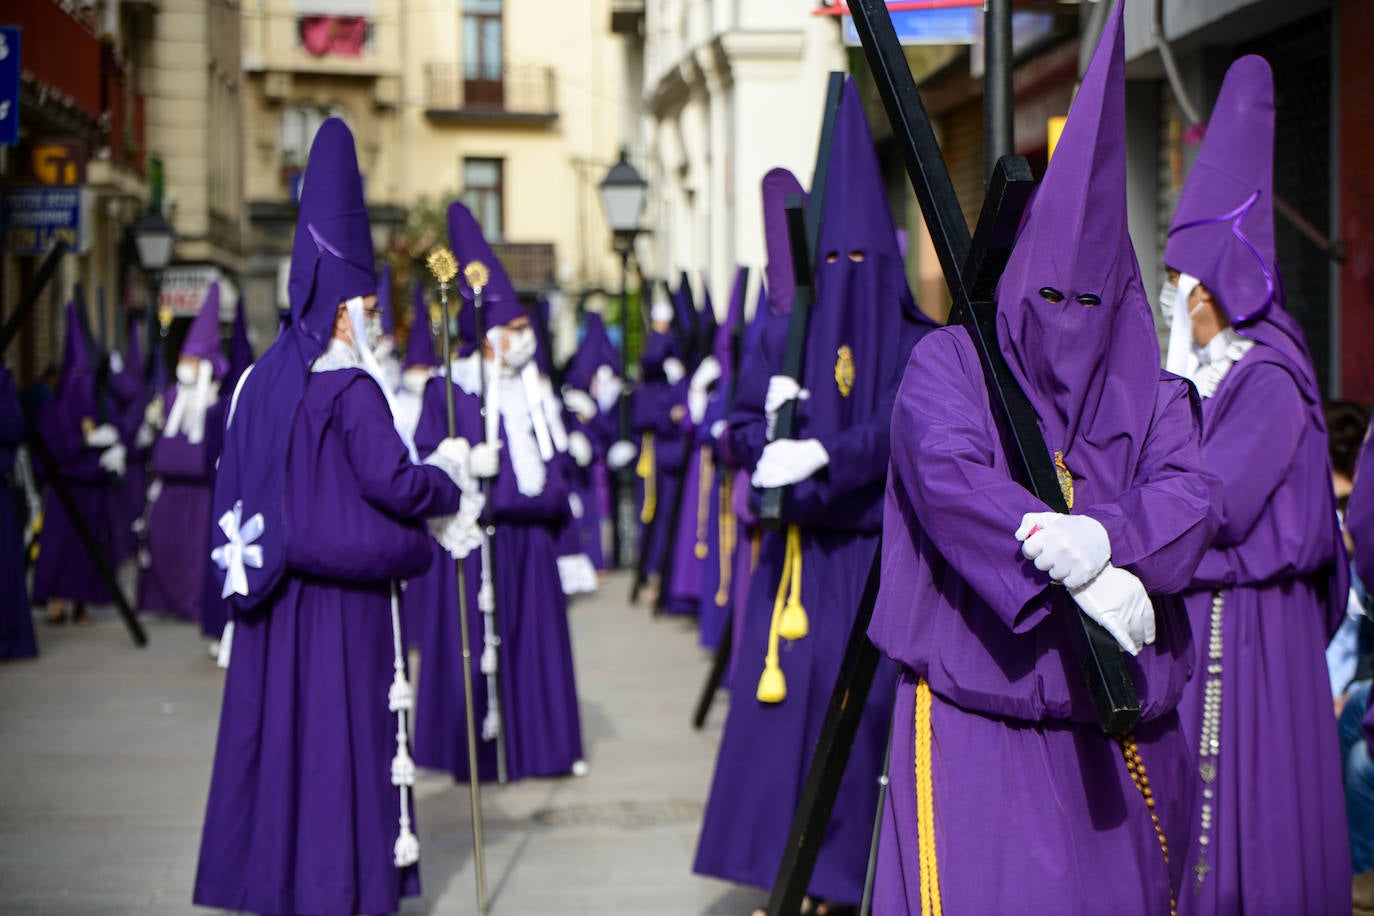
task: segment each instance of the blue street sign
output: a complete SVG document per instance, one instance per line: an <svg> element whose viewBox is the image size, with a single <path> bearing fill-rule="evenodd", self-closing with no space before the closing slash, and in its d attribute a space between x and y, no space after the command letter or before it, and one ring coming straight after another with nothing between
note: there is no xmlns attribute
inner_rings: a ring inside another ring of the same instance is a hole
<svg viewBox="0 0 1374 916"><path fill-rule="evenodd" d="M3 233L0 243L0 251L13 256L43 256L59 238L66 240L75 252L84 251L86 246L82 223L82 189L78 187L20 186L6 189L0 204L0 229Z"/></svg>
<svg viewBox="0 0 1374 916"><path fill-rule="evenodd" d="M891 11L890 16L900 42L904 45L972 44L977 38L981 27L982 9L974 7ZM845 45L856 47L861 45L851 16L845 15L843 19L843 34Z"/></svg>
<svg viewBox="0 0 1374 916"><path fill-rule="evenodd" d="M18 143L19 123L20 57L20 28L12 26L0 26L0 146L14 146Z"/></svg>

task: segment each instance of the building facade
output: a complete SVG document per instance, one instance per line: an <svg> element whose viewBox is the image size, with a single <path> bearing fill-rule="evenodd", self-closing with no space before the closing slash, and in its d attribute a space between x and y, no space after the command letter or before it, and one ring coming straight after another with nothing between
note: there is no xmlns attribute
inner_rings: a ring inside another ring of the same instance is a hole
<svg viewBox="0 0 1374 916"><path fill-rule="evenodd" d="M612 27L626 36L626 74L640 83L626 116L629 143L650 186L646 221L652 232L641 238L636 251L645 276L675 280L683 272L708 288L718 309L724 310L737 263L759 269L764 262L760 185L764 173L778 165L792 170L804 186L811 184L828 72L848 68L836 22L811 15L816 5L808 0L745 3L734 0L622 0L613 6ZM762 272L753 270L750 281L756 290Z"/></svg>
<svg viewBox="0 0 1374 916"><path fill-rule="evenodd" d="M262 0L245 7L243 25L247 154L247 193L250 218L249 299L260 327L274 322L274 310L285 306L282 270L289 251L302 170L314 132L327 116L341 116L355 132L378 254L408 264L443 239L442 209L459 196L473 209L521 292L531 294L557 287L573 291L619 283L596 187L619 153L625 81L620 39L608 32L609 0L570 4L525 0L452 0L422 4L391 0Z"/></svg>

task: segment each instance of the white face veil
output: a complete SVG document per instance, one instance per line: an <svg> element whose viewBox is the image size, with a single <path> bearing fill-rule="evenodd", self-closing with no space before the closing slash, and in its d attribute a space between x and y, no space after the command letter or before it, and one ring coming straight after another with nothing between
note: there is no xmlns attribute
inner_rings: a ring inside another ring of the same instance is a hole
<svg viewBox="0 0 1374 916"><path fill-rule="evenodd" d="M1197 278L1186 274L1181 274L1175 291L1171 314L1170 331L1165 368L1169 372L1185 377L1192 377L1199 365L1192 333L1192 314L1187 305L1194 289L1201 283Z"/></svg>
<svg viewBox="0 0 1374 916"><path fill-rule="evenodd" d="M190 383L183 381L179 364L176 397L167 418L163 433L164 438L172 438L184 434L190 444L200 444L204 439L206 413L218 398L218 386L213 379L213 367L209 360L200 359L194 381Z"/></svg>
<svg viewBox="0 0 1374 916"><path fill-rule="evenodd" d="M413 440L413 436L399 419L395 402L381 365L369 345L367 329L368 321L361 297L355 297L346 301L345 305L354 339L353 347L363 369L375 379L385 398L392 416L394 427L404 443L412 463L420 463Z"/></svg>

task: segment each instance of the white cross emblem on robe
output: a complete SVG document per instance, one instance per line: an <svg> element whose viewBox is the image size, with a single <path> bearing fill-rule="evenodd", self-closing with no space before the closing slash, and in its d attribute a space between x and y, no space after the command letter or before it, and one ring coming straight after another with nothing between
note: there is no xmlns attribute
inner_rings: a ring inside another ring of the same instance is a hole
<svg viewBox="0 0 1374 916"><path fill-rule="evenodd" d="M261 512L254 515L244 524L242 520L243 501L238 500L231 511L227 512L217 521L229 542L212 550L211 558L225 573L225 580L220 598L227 598L231 595L248 596L246 567L261 568L263 562L262 547L253 543L263 534L265 524Z"/></svg>

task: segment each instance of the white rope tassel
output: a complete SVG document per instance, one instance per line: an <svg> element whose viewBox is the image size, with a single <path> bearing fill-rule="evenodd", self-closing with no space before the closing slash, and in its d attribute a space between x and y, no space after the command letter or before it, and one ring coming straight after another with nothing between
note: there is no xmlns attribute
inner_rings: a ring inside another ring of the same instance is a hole
<svg viewBox="0 0 1374 916"><path fill-rule="evenodd" d="M501 736L502 720L498 689L499 664L498 655L500 640L495 627L495 600L491 569L490 542L488 534L484 532L481 549L481 580L478 597L478 607L483 619L483 649L478 668L487 678L487 711L482 724L481 733L484 741L495 741Z"/></svg>
<svg viewBox="0 0 1374 916"><path fill-rule="evenodd" d="M399 612L399 591L395 581L390 584L393 640L394 677L388 692L388 708L397 715L397 751L391 763L391 783L399 789L399 831L394 847L394 861L397 868L405 868L419 861L419 841L412 829L409 811L409 794L415 778L415 765L408 751L408 735L407 714L413 704L413 696L405 676Z"/></svg>

